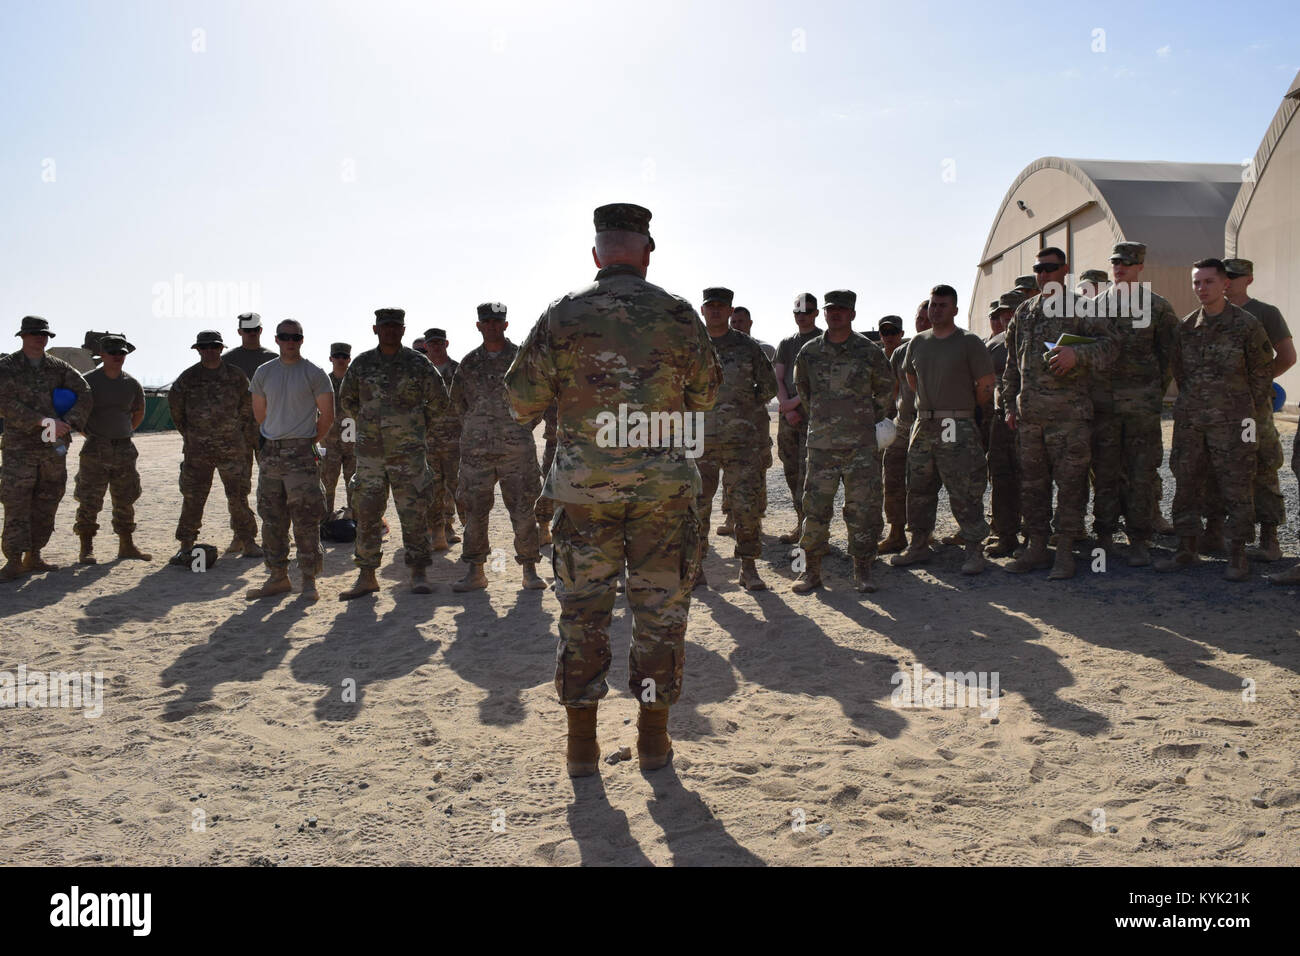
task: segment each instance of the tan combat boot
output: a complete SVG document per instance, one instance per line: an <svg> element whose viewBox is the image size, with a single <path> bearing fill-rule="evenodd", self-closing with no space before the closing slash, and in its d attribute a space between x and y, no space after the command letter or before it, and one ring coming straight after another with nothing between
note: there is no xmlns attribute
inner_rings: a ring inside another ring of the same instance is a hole
<svg viewBox="0 0 1300 956"><path fill-rule="evenodd" d="M149 553L139 550L133 541L133 535L129 533L119 534L119 545L118 560L134 560L151 561L153 556Z"/></svg>
<svg viewBox="0 0 1300 956"><path fill-rule="evenodd" d="M544 521L539 524L539 547L552 544L552 536L549 521Z"/></svg>
<svg viewBox="0 0 1300 956"><path fill-rule="evenodd" d="M536 569L536 562L530 561L522 562L522 588L530 590L543 590L548 588L548 583L537 574Z"/></svg>
<svg viewBox="0 0 1300 956"><path fill-rule="evenodd" d="M487 588L487 581L484 570L484 564L480 562L470 562L465 575L459 580L452 584L452 590L460 593Z"/></svg>
<svg viewBox="0 0 1300 956"><path fill-rule="evenodd" d="M1270 584L1275 585L1283 585L1300 584L1300 562L1289 569L1279 573L1266 576Z"/></svg>
<svg viewBox="0 0 1300 956"><path fill-rule="evenodd" d="M673 755L672 742L667 732L669 709L665 707L652 710L641 704L637 724L638 731L637 748L640 770L645 771L659 769L668 764Z"/></svg>
<svg viewBox="0 0 1300 956"><path fill-rule="evenodd" d="M1224 574L1225 580L1236 583L1247 580L1250 575L1250 565L1244 540L1234 540L1230 543L1228 564Z"/></svg>
<svg viewBox="0 0 1300 956"><path fill-rule="evenodd" d="M1005 565L1005 570L1012 573L1024 573L1049 567L1053 562L1047 551L1045 535L1030 535L1026 546L1019 556L1009 564Z"/></svg>
<svg viewBox="0 0 1300 956"><path fill-rule="evenodd" d="M259 588L250 589L246 594L247 599L255 600L289 592L291 591L291 583L286 569L272 569L266 582Z"/></svg>
<svg viewBox="0 0 1300 956"><path fill-rule="evenodd" d="M1155 534L1164 535L1172 535L1176 533L1175 528L1163 514L1160 509L1158 503L1153 515L1152 529Z"/></svg>
<svg viewBox="0 0 1300 956"><path fill-rule="evenodd" d="M454 527L449 519L445 524L445 531L447 542L453 545L461 542L461 537L455 532Z"/></svg>
<svg viewBox="0 0 1300 956"><path fill-rule="evenodd" d="M566 770L570 777L590 776L597 773L600 750L596 736L597 722L597 705L586 707L576 707L566 706L567 719Z"/></svg>
<svg viewBox="0 0 1300 956"><path fill-rule="evenodd" d="M431 535L431 547L434 552L441 552L449 550L450 546L447 539L445 527L442 523L438 523L432 530Z"/></svg>
<svg viewBox="0 0 1300 956"><path fill-rule="evenodd" d="M855 589L861 593L874 593L877 589L872 579L872 565L874 561L874 556L868 557L853 557L853 576Z"/></svg>
<svg viewBox="0 0 1300 956"><path fill-rule="evenodd" d="M888 535L878 543L877 553L882 555L899 553L907 547L907 540L902 525L890 525Z"/></svg>
<svg viewBox="0 0 1300 956"><path fill-rule="evenodd" d="M940 542L945 546L954 546L962 544L963 540L959 532L945 536Z"/></svg>
<svg viewBox="0 0 1300 956"><path fill-rule="evenodd" d="M1278 539L1276 525L1260 523L1260 540L1258 546L1251 546L1246 548L1246 554L1249 559L1267 562L1278 561L1283 557Z"/></svg>
<svg viewBox="0 0 1300 956"><path fill-rule="evenodd" d="M1097 534L1095 537L1095 547L1102 548L1107 555L1113 555L1117 553L1113 534L1108 533L1106 534Z"/></svg>
<svg viewBox="0 0 1300 956"><path fill-rule="evenodd" d="M698 570L692 586L693 590L702 587L706 589L710 588L702 563Z"/></svg>
<svg viewBox="0 0 1300 956"><path fill-rule="evenodd" d="M928 532L914 532L910 544L906 550L899 554L895 554L890 560L891 565L897 567L903 567L928 561L934 553L930 545L930 536Z"/></svg>
<svg viewBox="0 0 1300 956"><path fill-rule="evenodd" d="M724 521L717 529L717 534L724 536L734 536L735 532L733 519L729 513L724 517Z"/></svg>
<svg viewBox="0 0 1300 956"><path fill-rule="evenodd" d="M419 594L427 594L432 593L433 587L428 581L426 568L423 566L413 566L410 571L410 588L412 593Z"/></svg>
<svg viewBox="0 0 1300 956"><path fill-rule="evenodd" d="M802 518L797 516L796 525L792 531L779 536L778 541L785 544L793 544L799 542L802 532Z"/></svg>
<svg viewBox="0 0 1300 956"><path fill-rule="evenodd" d="M989 548L987 552L988 556L997 558L1012 556L1020 544L1018 535L1011 535L1007 536L999 535L996 544Z"/></svg>
<svg viewBox="0 0 1300 956"><path fill-rule="evenodd" d="M23 564L21 554L5 554L6 562L0 569L0 580L7 581L12 581L17 579L23 575Z"/></svg>
<svg viewBox="0 0 1300 956"><path fill-rule="evenodd" d="M28 551L24 559L23 570L29 573L36 573L53 571L58 569L58 566L50 564L42 559L39 549Z"/></svg>
<svg viewBox="0 0 1300 956"><path fill-rule="evenodd" d="M821 554L807 554L805 569L800 575L798 579L792 586L794 593L803 594L808 593L822 586L821 569Z"/></svg>
<svg viewBox="0 0 1300 956"><path fill-rule="evenodd" d="M1128 552L1127 563L1128 567L1143 567L1150 566L1152 562L1147 541L1139 537L1131 537Z"/></svg>
<svg viewBox="0 0 1300 956"><path fill-rule="evenodd" d="M1054 562L1048 576L1049 580L1059 580L1073 578L1076 572L1076 564L1073 552L1073 538L1060 533L1057 539Z"/></svg>
<svg viewBox="0 0 1300 956"><path fill-rule="evenodd" d="M228 556L236 554L242 554L244 547L244 539L242 535L235 533L224 554Z"/></svg>
<svg viewBox="0 0 1300 956"><path fill-rule="evenodd" d="M243 547L240 556L244 558L265 558L265 551L258 544L255 537L243 539Z"/></svg>
<svg viewBox="0 0 1300 956"><path fill-rule="evenodd" d="M1224 537L1224 521L1223 516L1206 518L1204 531L1200 537L1196 550L1201 554L1221 554L1227 552Z"/></svg>
<svg viewBox="0 0 1300 956"><path fill-rule="evenodd" d="M360 568L357 579L352 587L340 593L339 600L344 601L355 599L367 594L378 592L380 588L376 575L376 569L370 568Z"/></svg>
<svg viewBox="0 0 1300 956"><path fill-rule="evenodd" d="M94 554L93 545L94 533L83 533L79 535L80 545L80 551L77 563L87 565L93 565L97 563L97 559Z"/></svg>
<svg viewBox="0 0 1300 956"><path fill-rule="evenodd" d="M967 542L965 550L966 557L961 567L961 574L966 575L978 575L986 569L987 563L984 556L983 542Z"/></svg>
<svg viewBox="0 0 1300 956"><path fill-rule="evenodd" d="M1173 558L1156 561L1153 565L1156 571L1165 572L1180 570L1201 563L1197 551L1197 538L1193 536L1180 537L1180 546Z"/></svg>
<svg viewBox="0 0 1300 956"><path fill-rule="evenodd" d="M741 559L741 565L739 573L739 583L745 588L752 591L765 590L767 586L757 571L754 559Z"/></svg>
<svg viewBox="0 0 1300 956"><path fill-rule="evenodd" d="M317 589L315 576L303 573L301 595L306 601L313 602L319 600L319 593Z"/></svg>

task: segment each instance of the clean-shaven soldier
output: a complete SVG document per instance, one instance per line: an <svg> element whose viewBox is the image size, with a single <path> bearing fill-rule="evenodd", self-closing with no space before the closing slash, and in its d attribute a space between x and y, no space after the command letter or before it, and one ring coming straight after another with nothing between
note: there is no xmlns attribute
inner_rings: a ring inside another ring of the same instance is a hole
<svg viewBox="0 0 1300 956"><path fill-rule="evenodd" d="M276 359L279 355L261 345L262 321L260 314L249 312L238 315L237 330L242 343L220 356L223 362L239 369L250 380L261 365ZM240 554L244 557L262 557L256 542L257 535L255 526L250 537L241 537L238 531L226 550L226 554ZM242 466L245 483L252 489L252 468L255 457L260 461L260 443L254 443L248 447ZM251 426L256 434L256 422Z"/></svg>
<svg viewBox="0 0 1300 956"><path fill-rule="evenodd" d="M331 345L330 356L332 368L329 374L335 397L335 419L323 444L325 455L321 463L321 473L326 501L326 514L333 514L337 484L341 473L343 480L345 499L349 510L353 508L351 481L356 469L356 445L354 429L350 429L347 436L349 440L344 440L343 416L338 411L338 397L341 384L351 363L352 346L348 343L336 342Z"/></svg>
<svg viewBox="0 0 1300 956"><path fill-rule="evenodd" d="M807 411L795 390L794 379L794 365L799 352L807 342L820 336L823 330L816 325L819 310L817 296L804 292L795 296L793 317L798 331L779 343L773 362L778 388L778 420L777 451L791 495L796 516L796 524L793 530L778 537L782 543L793 544L799 540L802 530L802 505L807 446Z"/></svg>

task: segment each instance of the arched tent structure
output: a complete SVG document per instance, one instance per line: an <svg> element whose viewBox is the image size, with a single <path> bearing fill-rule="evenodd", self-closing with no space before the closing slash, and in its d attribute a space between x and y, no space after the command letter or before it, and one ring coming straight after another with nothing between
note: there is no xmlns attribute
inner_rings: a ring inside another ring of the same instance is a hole
<svg viewBox="0 0 1300 956"><path fill-rule="evenodd" d="M1169 299L1180 316L1196 307L1190 284L1190 264L1198 258L1223 255L1222 229L1242 182L1243 167L1232 164L1109 161L1044 157L1028 165L1011 185L1000 206L982 253L968 311L970 329L983 334L988 332L987 306L1013 285L1016 276L1031 272L1037 251L1050 245L1066 250L1075 276L1092 267L1109 271L1109 256L1116 241L1140 241L1148 245L1143 281L1150 281L1154 290Z"/></svg>
<svg viewBox="0 0 1300 956"><path fill-rule="evenodd" d="M1300 77L1299 73L1282 101L1249 168L1249 173L1230 211L1225 228L1224 244L1227 255L1253 260L1255 278L1249 294L1279 307L1293 333L1299 333L1300 313L1300 118ZM1289 396L1300 396L1300 367L1294 367L1279 380Z"/></svg>

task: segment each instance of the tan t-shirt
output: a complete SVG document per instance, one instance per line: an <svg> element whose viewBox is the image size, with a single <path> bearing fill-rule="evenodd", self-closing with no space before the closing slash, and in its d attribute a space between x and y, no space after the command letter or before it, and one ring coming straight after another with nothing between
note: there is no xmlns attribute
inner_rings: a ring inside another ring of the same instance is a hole
<svg viewBox="0 0 1300 956"><path fill-rule="evenodd" d="M993 361L983 342L977 335L958 327L946 338L935 337L932 329L920 333L910 341L904 363L904 372L917 378L917 411L973 411L976 405L975 382L994 373Z"/></svg>

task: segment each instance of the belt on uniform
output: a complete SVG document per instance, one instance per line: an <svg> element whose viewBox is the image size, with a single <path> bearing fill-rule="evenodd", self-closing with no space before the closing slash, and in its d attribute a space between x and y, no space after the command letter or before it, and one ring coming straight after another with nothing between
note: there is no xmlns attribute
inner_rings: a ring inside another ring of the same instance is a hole
<svg viewBox="0 0 1300 956"><path fill-rule="evenodd" d="M119 444L132 443L132 437L116 438L106 438L87 435L86 440L87 442Z"/></svg>
<svg viewBox="0 0 1300 956"><path fill-rule="evenodd" d="M935 410L931 411L923 410L918 410L917 414L918 418L925 420L938 419L973 419L975 414L973 410Z"/></svg>
<svg viewBox="0 0 1300 956"><path fill-rule="evenodd" d="M266 439L263 448L282 448L309 447L315 443L315 438L290 438L277 440Z"/></svg>

